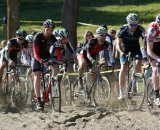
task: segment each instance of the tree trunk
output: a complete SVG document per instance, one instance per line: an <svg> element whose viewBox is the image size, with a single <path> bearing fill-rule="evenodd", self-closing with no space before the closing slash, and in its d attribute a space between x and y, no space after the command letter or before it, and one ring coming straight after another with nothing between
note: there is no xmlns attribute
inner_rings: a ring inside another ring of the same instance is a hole
<svg viewBox="0 0 160 130"><path fill-rule="evenodd" d="M15 36L16 30L19 29L20 26L19 21L19 14L20 0L7 0L7 38L8 40Z"/></svg>
<svg viewBox="0 0 160 130"><path fill-rule="evenodd" d="M64 3L62 9L62 23L63 27L67 29L70 34L69 37L70 42L71 42L73 47L76 48L77 44L77 22L79 10L79 0L64 0ZM71 57L72 58L68 52L68 50L66 56L69 61L71 61Z"/></svg>

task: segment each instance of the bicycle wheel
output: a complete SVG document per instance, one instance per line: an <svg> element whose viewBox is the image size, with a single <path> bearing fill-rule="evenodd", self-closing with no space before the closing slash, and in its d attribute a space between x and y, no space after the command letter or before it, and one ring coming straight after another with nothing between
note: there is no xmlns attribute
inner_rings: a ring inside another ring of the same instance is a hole
<svg viewBox="0 0 160 130"><path fill-rule="evenodd" d="M1 86L0 91L0 99L2 107L3 106L7 106L5 107L9 106L10 103L11 105L11 97L10 99L11 92L11 88L13 85L14 84L10 84L13 82L8 82L11 80L7 81L3 80L5 81L1 81L0 86Z"/></svg>
<svg viewBox="0 0 160 130"><path fill-rule="evenodd" d="M61 91L60 84L59 75L57 80L56 80L52 78L51 82L51 86L50 99L51 110L58 111L60 112L61 110Z"/></svg>
<svg viewBox="0 0 160 130"><path fill-rule="evenodd" d="M137 110L142 109L143 104L145 97L145 84L146 86L144 75L139 73L135 73L133 76L132 80L131 78L127 86L127 91L126 89L127 93L125 94L127 94L126 99L127 97L127 104L128 110Z"/></svg>
<svg viewBox="0 0 160 130"><path fill-rule="evenodd" d="M32 75L28 75L27 78L26 83L27 81L28 89L28 99L27 104L32 104L32 100L33 100L35 96L34 95L34 84L33 80L34 82L33 77Z"/></svg>
<svg viewBox="0 0 160 130"><path fill-rule="evenodd" d="M16 107L17 109L21 108L20 109L25 107L28 97L28 86L26 81L23 77L19 77L18 81L15 85L15 81L13 81L13 85L14 84L11 89L11 102L12 106Z"/></svg>
<svg viewBox="0 0 160 130"><path fill-rule="evenodd" d="M107 78L103 76L99 76L101 77L97 77L96 81L92 84L93 94L93 104L96 106L106 107L108 104L110 98L111 90L111 86L109 81L108 78Z"/></svg>
<svg viewBox="0 0 160 130"><path fill-rule="evenodd" d="M160 114L160 108L154 104L155 96L153 85L152 80L151 76L147 81L146 87L147 85L146 89L146 93L147 95L146 96L147 98L146 99L148 111L151 112L149 113L157 116Z"/></svg>
<svg viewBox="0 0 160 130"><path fill-rule="evenodd" d="M86 103L87 103L88 96L88 92L86 88L87 88L87 78L85 75L83 78L83 90L78 89L80 88L80 84L78 82L79 79L77 78L73 85L71 90L72 90L71 94L72 96L71 95L72 99L71 97L72 103L72 105L76 106L80 106L85 104Z"/></svg>
<svg viewBox="0 0 160 130"><path fill-rule="evenodd" d="M68 75L64 75L66 76L62 77L60 85L62 89L62 99L64 103L64 104L69 105L71 104L71 83L69 78Z"/></svg>

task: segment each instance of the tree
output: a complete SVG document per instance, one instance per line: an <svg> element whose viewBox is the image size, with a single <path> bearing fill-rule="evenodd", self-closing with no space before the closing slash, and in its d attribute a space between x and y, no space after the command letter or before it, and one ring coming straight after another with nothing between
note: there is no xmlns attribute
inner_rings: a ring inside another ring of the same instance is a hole
<svg viewBox="0 0 160 130"><path fill-rule="evenodd" d="M16 30L20 27L19 20L19 14L20 0L7 0L7 39L9 39L15 36L15 34Z"/></svg>
<svg viewBox="0 0 160 130"><path fill-rule="evenodd" d="M70 34L69 38L74 48L76 47L77 43L77 22L79 11L79 0L64 0L63 6L62 9L62 26L68 30ZM67 51L67 55L68 59L70 57Z"/></svg>

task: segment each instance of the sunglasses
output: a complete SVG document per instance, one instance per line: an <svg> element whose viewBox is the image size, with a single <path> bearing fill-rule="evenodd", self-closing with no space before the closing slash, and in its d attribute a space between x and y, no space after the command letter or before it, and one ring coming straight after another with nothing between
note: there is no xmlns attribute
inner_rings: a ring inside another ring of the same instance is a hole
<svg viewBox="0 0 160 130"><path fill-rule="evenodd" d="M102 37L106 37L108 35L103 34L105 35L99 35Z"/></svg>
<svg viewBox="0 0 160 130"><path fill-rule="evenodd" d="M139 25L137 24L130 24L131 27L137 27Z"/></svg>

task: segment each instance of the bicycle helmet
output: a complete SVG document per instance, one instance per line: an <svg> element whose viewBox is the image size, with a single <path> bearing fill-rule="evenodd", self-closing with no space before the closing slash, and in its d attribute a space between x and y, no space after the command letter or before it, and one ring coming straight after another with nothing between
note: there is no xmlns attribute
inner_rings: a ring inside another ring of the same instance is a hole
<svg viewBox="0 0 160 130"><path fill-rule="evenodd" d="M157 15L155 20L159 25L160 23L160 13L159 15Z"/></svg>
<svg viewBox="0 0 160 130"><path fill-rule="evenodd" d="M69 34L69 32L64 28L62 29L60 29L58 33L59 37L62 38L68 38Z"/></svg>
<svg viewBox="0 0 160 130"><path fill-rule="evenodd" d="M96 31L96 34L107 34L107 29L103 27L99 27Z"/></svg>
<svg viewBox="0 0 160 130"><path fill-rule="evenodd" d="M105 23L100 26L103 27L108 30L107 23L106 25Z"/></svg>
<svg viewBox="0 0 160 130"><path fill-rule="evenodd" d="M44 21L43 26L47 28L55 28L55 24L54 23L51 19L46 19L48 20Z"/></svg>
<svg viewBox="0 0 160 130"><path fill-rule="evenodd" d="M18 29L16 32L16 36L26 37L27 34L26 31L25 31L22 29Z"/></svg>
<svg viewBox="0 0 160 130"><path fill-rule="evenodd" d="M34 42L33 41L33 37L34 39L33 35L29 34L31 35L27 35L25 39L30 43Z"/></svg>
<svg viewBox="0 0 160 130"><path fill-rule="evenodd" d="M134 13L130 13L126 18L127 23L130 24L138 24L138 15Z"/></svg>
<svg viewBox="0 0 160 130"><path fill-rule="evenodd" d="M55 29L53 33L54 36L59 37L59 30L57 29Z"/></svg>

